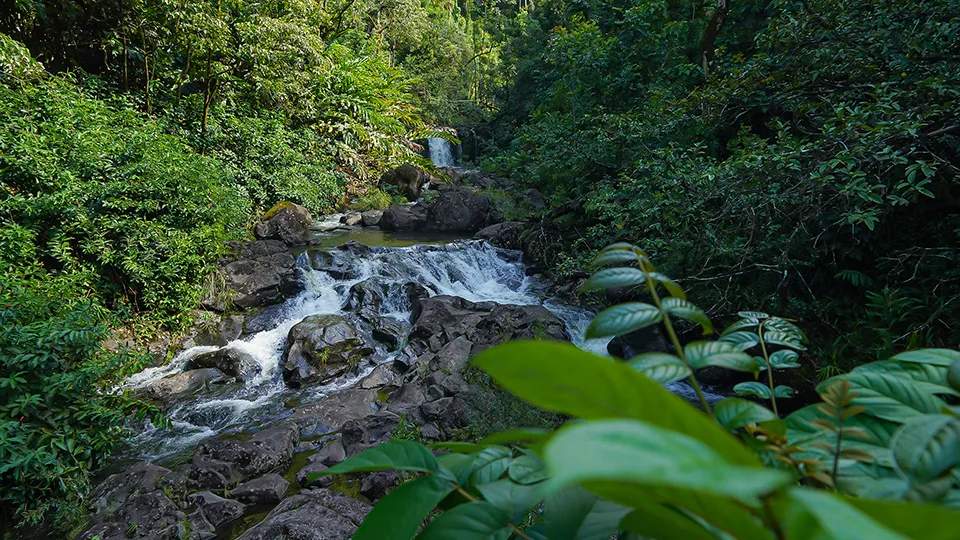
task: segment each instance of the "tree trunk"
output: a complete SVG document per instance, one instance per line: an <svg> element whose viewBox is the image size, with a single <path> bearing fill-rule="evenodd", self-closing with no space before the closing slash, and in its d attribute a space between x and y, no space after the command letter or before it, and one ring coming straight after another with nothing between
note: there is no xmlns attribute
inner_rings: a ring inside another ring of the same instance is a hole
<svg viewBox="0 0 960 540"><path fill-rule="evenodd" d="M708 23L701 44L701 63L705 79L708 78L709 63L713 60L715 52L715 44L717 37L725 22L727 17L729 6L729 0L718 0L717 6Z"/></svg>

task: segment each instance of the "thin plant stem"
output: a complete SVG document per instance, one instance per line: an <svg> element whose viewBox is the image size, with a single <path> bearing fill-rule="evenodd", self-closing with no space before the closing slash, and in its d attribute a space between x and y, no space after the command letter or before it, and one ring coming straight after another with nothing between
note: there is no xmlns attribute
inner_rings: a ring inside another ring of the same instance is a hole
<svg viewBox="0 0 960 540"><path fill-rule="evenodd" d="M763 497L762 500L766 516L765 514L764 520L773 531L775 536L778 540L782 540L786 539L786 535L784 532L771 507L769 497Z"/></svg>
<svg viewBox="0 0 960 540"><path fill-rule="evenodd" d="M772 369L769 359L769 355L766 348L763 336L763 323L762 321L758 327L758 335L762 352L767 370L768 384L770 391L770 399L773 412L779 417L774 389L774 385Z"/></svg>
<svg viewBox="0 0 960 540"><path fill-rule="evenodd" d="M682 345L681 345L668 315L663 309L659 296L656 292L656 286L653 280L649 275L649 272L644 272L647 276L647 288L650 293L654 303L660 311L662 315L665 328L678 356L685 365L691 369L691 374L688 376L688 380L695 392L705 413L712 419L715 420L713 412L685 356Z"/></svg>

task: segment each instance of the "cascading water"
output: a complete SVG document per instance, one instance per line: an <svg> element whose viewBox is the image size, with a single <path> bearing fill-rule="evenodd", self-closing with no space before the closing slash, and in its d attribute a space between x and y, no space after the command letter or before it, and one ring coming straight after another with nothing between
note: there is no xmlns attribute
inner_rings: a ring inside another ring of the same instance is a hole
<svg viewBox="0 0 960 540"><path fill-rule="evenodd" d="M453 150L451 143L444 139L440 138L428 138L428 150L430 159L434 166L444 168L456 166Z"/></svg>
<svg viewBox="0 0 960 540"><path fill-rule="evenodd" d="M301 254L298 261L304 272L305 291L283 304L270 329L235 340L225 346L251 355L259 365L259 374L247 381L224 385L177 403L166 411L173 424L172 432L148 428L131 442L131 454L162 462L190 448L200 440L210 435L257 429L290 414L289 399L301 405L314 402L354 384L381 363L390 362L397 355L380 348L356 373L343 376L324 385L293 390L284 385L281 366L286 337L290 329L307 316L319 314L337 314L350 318L369 343L372 327L343 310L353 285L373 278L385 284L387 292L379 313L403 324L405 333L410 328L411 308L403 290L404 283L416 282L435 294L458 296L474 302L490 301L502 304L543 305L563 321L573 343L598 354L606 354L607 340L585 340L584 335L592 316L590 312L543 296L541 284L526 275L517 253L497 249L477 240L440 245L415 245L407 247L383 247L370 250L338 250L338 254L348 257L353 273L350 278L334 279L328 272L311 269L309 251ZM143 388L163 377L179 372L192 357L217 349L213 347L195 347L182 352L164 367L147 369L125 381L130 389ZM685 395L687 389L680 383L674 391Z"/></svg>

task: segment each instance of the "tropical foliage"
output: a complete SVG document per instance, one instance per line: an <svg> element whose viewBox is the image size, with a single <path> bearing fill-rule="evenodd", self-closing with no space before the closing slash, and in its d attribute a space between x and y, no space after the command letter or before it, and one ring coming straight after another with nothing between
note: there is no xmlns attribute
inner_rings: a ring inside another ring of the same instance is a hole
<svg viewBox="0 0 960 540"><path fill-rule="evenodd" d="M516 429L494 434L476 443L441 443L426 447L406 439L384 443L320 474L398 469L414 476L378 503L353 538L519 538L530 539L638 537L649 538L952 538L960 515L960 412L942 398L959 394L960 350L930 349L907 352L824 381L818 389L823 400L780 419L776 400L790 397L790 388L774 385L774 373L795 367L806 337L790 320L747 311L716 340L681 344L672 326L679 319L697 324L709 335L713 324L671 279L656 270L645 252L630 244L615 244L602 251L595 261L599 265L635 262L636 266L601 269L586 282L585 289L643 285L651 302L620 304L598 314L587 335L612 338L661 322L674 345L674 354L648 353L624 361L596 356L566 344L533 341L509 343L486 351L472 361L515 395L542 409L568 415L573 419L556 431ZM766 371L765 381L742 385L737 393L757 396L772 407L737 397L708 402L695 375L698 369L717 367L758 375ZM697 392L700 411L664 387L685 379Z"/></svg>

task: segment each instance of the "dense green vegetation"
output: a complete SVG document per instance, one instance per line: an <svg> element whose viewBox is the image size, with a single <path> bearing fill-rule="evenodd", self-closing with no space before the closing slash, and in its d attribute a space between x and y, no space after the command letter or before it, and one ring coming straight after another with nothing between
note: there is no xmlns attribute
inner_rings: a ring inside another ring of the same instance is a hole
<svg viewBox="0 0 960 540"><path fill-rule="evenodd" d="M280 200L300 203L316 214L344 208L383 208L391 196L373 186L383 169L405 162L423 163L413 141L457 126L471 160L547 196L541 224L551 235L549 270L562 277L579 277L598 248L619 240L642 242L670 275L704 302L702 312L673 300L642 311L655 319L665 312L700 323L732 320L759 338L747 357L830 381L820 388L827 405L842 409L870 394L888 412L851 415L874 437L869 445L850 445L873 456L873 463L844 456L843 471L857 477L842 487L835 470L809 463L795 470L802 482L862 495L955 502L956 488L941 475L955 465L904 477L893 438L906 403L865 383L839 388L843 373L899 372L896 385L923 372L922 388L908 387L930 425L954 426L941 412L945 364L892 355L925 347L960 347L960 123L960 20L955 0L744 2L545 0L539 3L347 0L17 1L0 5L0 480L0 522L72 521L90 477L118 439L123 418L153 411L133 398L109 393L118 378L141 365L141 356L101 346L121 326L143 345L154 331L183 329L225 241L244 237L250 223ZM763 429L744 433L747 424L730 425L764 461L780 448L781 458L839 462L843 426L809 423L805 440L788 416L785 436L771 416L789 389L773 384L770 371L740 391L771 401L771 410L744 409ZM793 527L787 505L827 526L820 493L779 489L784 475L760 474L778 480L753 493L683 493L697 500L773 527ZM790 321L734 313L752 308L787 314L810 336L804 363L783 350L756 350L770 324L794 330ZM720 467L747 452L712 424L665 397L655 402L737 449L710 462ZM684 508L697 538L713 516L676 502L668 490L656 505L609 497L637 512ZM536 385L512 385L490 369L489 376L543 409L588 419L605 418L540 400ZM678 346L676 361L662 356L633 366L655 380L691 369ZM701 437L687 426L632 413L612 415L651 423L682 447ZM850 503L893 530L899 507ZM771 504L773 517L758 513L757 496ZM835 443L833 455L815 447L824 437ZM565 351L589 367L599 360ZM494 404L513 404L501 390Z"/></svg>
<svg viewBox="0 0 960 540"><path fill-rule="evenodd" d="M623 362L591 355L568 344L532 341L501 345L482 353L472 361L508 390L533 405L578 419L555 431L516 428L490 435L476 443L439 443L426 447L410 440L395 440L364 452L319 475L397 469L416 475L376 504L353 539L513 538L741 538L745 539L952 538L959 518L960 412L939 397L960 395L960 351L941 349L916 350L861 366L848 374L830 378L818 387L823 401L779 418L776 401L792 397L791 388L774 384L774 372L794 368L807 338L791 321L758 312L746 312L715 341L695 341L682 346L671 321L686 320L713 334L712 323L675 282L656 270L645 252L626 243L606 247L595 260L598 265L637 264L600 270L584 284L584 290L644 285L653 303L622 303L597 314L587 335L611 338L662 322L675 347L674 354L651 352ZM770 399L771 408L739 398L728 398L711 405L704 397L694 372L709 366L766 376L737 386L738 393ZM661 386L686 378L700 396L700 411Z"/></svg>
<svg viewBox="0 0 960 540"><path fill-rule="evenodd" d="M503 174L537 186L557 208L574 198L577 212L553 221L564 239L553 250L560 271L580 271L592 252L615 240L642 241L670 273L697 291L712 315L723 316L757 305L803 319L813 339L817 364L831 374L860 362L884 358L905 347L959 345L960 287L957 240L960 229L958 176L960 160L960 22L955 1L895 1L714 2L593 0L572 2L547 0L520 18L504 49L505 61L517 74L501 101L493 163Z"/></svg>

